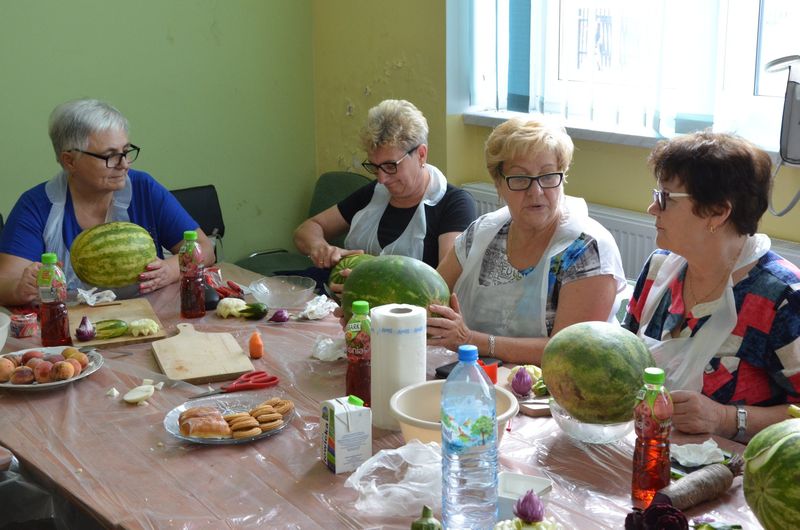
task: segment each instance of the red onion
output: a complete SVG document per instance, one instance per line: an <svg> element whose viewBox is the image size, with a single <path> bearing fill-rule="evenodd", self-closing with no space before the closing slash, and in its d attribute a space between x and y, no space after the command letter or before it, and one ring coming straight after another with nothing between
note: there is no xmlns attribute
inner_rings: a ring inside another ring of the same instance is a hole
<svg viewBox="0 0 800 530"><path fill-rule="evenodd" d="M533 382L528 370L523 366L517 370L512 381L511 386L514 393L520 396L526 396L530 393Z"/></svg>
<svg viewBox="0 0 800 530"><path fill-rule="evenodd" d="M544 507L542 502L538 495L532 490L528 490L525 494L517 500L513 508L514 514L526 524L530 524L543 521L544 517ZM519 371L525 371L524 368Z"/></svg>
<svg viewBox="0 0 800 530"><path fill-rule="evenodd" d="M75 330L75 334L76 338L80 341L89 341L95 338L96 334L96 331L94 326L88 318L87 316L83 316L80 323L78 328Z"/></svg>
<svg viewBox="0 0 800 530"><path fill-rule="evenodd" d="M289 320L289 312L285 309L277 309L273 315L267 321L273 322L277 322L281 323Z"/></svg>

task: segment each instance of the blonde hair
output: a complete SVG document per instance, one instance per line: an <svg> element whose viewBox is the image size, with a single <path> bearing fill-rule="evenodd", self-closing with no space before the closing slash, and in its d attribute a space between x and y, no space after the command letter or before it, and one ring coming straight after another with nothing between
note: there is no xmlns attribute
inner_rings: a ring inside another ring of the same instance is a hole
<svg viewBox="0 0 800 530"><path fill-rule="evenodd" d="M573 142L563 127L543 120L532 119L527 121L519 118L513 118L498 126L493 130L485 144L485 155L486 167L495 182L499 182L502 178L500 173L503 163L524 155L533 155L543 152L553 153L557 158L558 171L566 172L571 164L574 148Z"/></svg>
<svg viewBox="0 0 800 530"><path fill-rule="evenodd" d="M428 130L427 120L419 110L411 103L405 100L385 100L369 110L366 124L361 133L361 142L365 152L370 152L380 147L387 146L395 146L405 151L412 149L422 144L427 144Z"/></svg>

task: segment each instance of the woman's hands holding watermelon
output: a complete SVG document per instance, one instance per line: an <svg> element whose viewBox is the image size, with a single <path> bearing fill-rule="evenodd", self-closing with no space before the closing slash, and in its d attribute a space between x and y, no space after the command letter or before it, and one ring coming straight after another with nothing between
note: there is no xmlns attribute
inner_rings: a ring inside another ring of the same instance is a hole
<svg viewBox="0 0 800 530"><path fill-rule="evenodd" d="M16 292L20 306L37 300L39 295L37 281L38 272L42 265L41 262L34 262L25 267L20 277L16 288Z"/></svg>
<svg viewBox="0 0 800 530"><path fill-rule="evenodd" d="M140 284L139 288L140 294L146 294L167 286L180 280L180 272L176 255L166 260L157 259L147 265L145 271L139 275Z"/></svg>
<svg viewBox="0 0 800 530"><path fill-rule="evenodd" d="M349 250L327 244L327 241L313 248L308 256L317 268L332 268L344 257L353 254L363 254L364 250Z"/></svg>
<svg viewBox="0 0 800 530"><path fill-rule="evenodd" d="M724 436L731 436L730 427L726 425L727 411L728 406L721 404L698 392L678 390L670 392L673 402L674 409L672 418L673 426L683 432L693 434L718 434ZM735 419L731 424L735 429Z"/></svg>
<svg viewBox="0 0 800 530"><path fill-rule="evenodd" d="M429 306L429 313L439 315L435 317L432 316L427 318L427 331L428 337L427 344L431 346L442 346L454 351L456 351L459 345L470 343L470 338L472 333L466 325L462 317L459 302L454 292L450 298L450 307L434 304Z"/></svg>

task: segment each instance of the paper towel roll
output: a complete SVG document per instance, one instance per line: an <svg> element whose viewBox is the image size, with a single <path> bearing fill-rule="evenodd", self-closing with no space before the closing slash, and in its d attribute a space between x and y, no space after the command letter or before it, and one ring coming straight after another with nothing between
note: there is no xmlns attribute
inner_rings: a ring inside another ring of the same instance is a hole
<svg viewBox="0 0 800 530"><path fill-rule="evenodd" d="M392 414L389 405L392 395L397 391L409 385L425 381L427 368L426 349L426 324L427 312L425 308L406 304L389 304L373 308L370 313L371 321L371 402L373 426L384 429L399 430L399 424Z"/></svg>

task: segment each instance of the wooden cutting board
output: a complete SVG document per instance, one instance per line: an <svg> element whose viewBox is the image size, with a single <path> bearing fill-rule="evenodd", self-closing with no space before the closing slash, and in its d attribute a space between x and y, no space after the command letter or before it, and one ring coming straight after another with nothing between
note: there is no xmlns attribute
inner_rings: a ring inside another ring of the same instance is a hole
<svg viewBox="0 0 800 530"><path fill-rule="evenodd" d="M178 334L173 337L153 342L152 346L155 357L163 373L171 379L185 381L191 383L202 383L229 380L254 369L250 359L230 333L208 333L195 331L193 325L186 323L177 324Z"/></svg>
<svg viewBox="0 0 800 530"><path fill-rule="evenodd" d="M541 398L536 398L532 394L529 398L524 399L520 401L534 401L529 403L524 403L520 402L519 406L521 414L533 417L550 416L549 397ZM511 392L511 386L507 381L511 370L504 365L498 368L498 383Z"/></svg>
<svg viewBox="0 0 800 530"><path fill-rule="evenodd" d="M162 339L166 336L166 332L150 303L146 298L137 298L114 301L110 304L95 307L82 304L74 306L68 308L70 331L74 345L78 347L85 346L100 346L104 347L139 343ZM152 335L135 337L129 334L118 337L106 339L97 339L84 342L78 341L75 335L75 329L79 326L83 316L88 316L90 321L94 323L102 320L115 319L123 320L129 323L134 320L145 318L153 319L159 326L159 332Z"/></svg>

